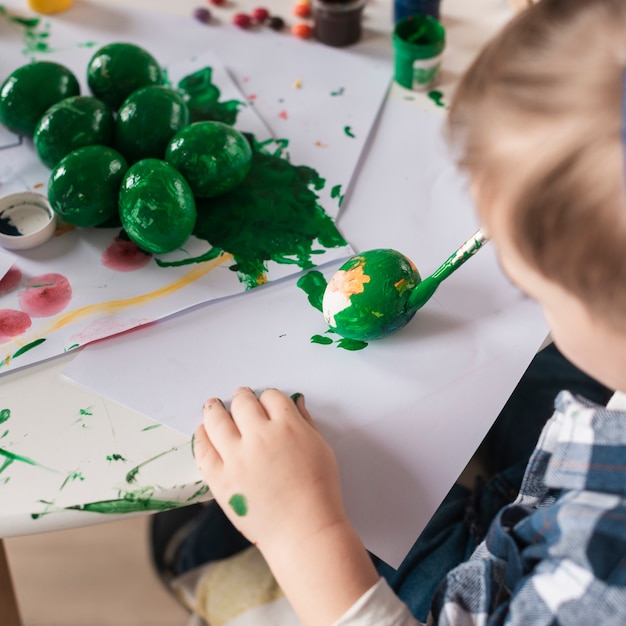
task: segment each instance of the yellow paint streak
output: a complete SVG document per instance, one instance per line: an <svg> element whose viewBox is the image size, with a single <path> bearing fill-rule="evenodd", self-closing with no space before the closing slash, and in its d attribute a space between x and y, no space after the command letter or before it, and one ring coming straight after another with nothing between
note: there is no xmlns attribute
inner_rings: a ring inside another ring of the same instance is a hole
<svg viewBox="0 0 626 626"><path fill-rule="evenodd" d="M53 332L67 325L91 316L97 313L114 313L132 307L145 305L153 301L170 295L197 280L217 267L227 260L231 259L232 255L223 253L214 260L202 263L172 283L148 293L124 299L114 300L82 307L58 316L45 333Z"/></svg>

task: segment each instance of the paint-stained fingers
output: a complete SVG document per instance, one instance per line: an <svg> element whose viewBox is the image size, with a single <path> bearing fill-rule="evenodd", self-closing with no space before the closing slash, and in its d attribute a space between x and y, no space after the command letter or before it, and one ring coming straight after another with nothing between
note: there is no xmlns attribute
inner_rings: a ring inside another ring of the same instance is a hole
<svg viewBox="0 0 626 626"><path fill-rule="evenodd" d="M291 397L295 404L300 414L305 421L312 427L316 430L318 430L317 426L305 405L305 401L304 397L301 393L297 393L292 395Z"/></svg>
<svg viewBox="0 0 626 626"><path fill-rule="evenodd" d="M269 418L263 406L252 389L248 387L239 387L233 394L231 402L231 410L232 418L239 430L243 435L248 428L252 428L259 424L267 422Z"/></svg>
<svg viewBox="0 0 626 626"><path fill-rule="evenodd" d="M209 439L218 452L222 450L224 446L227 446L234 442L239 441L241 435L237 426L233 420L230 414L221 401L217 398L210 398L203 404L203 420L204 428Z"/></svg>
<svg viewBox="0 0 626 626"><path fill-rule="evenodd" d="M204 425L202 424L197 428L192 441L192 453L197 466L206 482L209 482L209 477L212 476L213 472L222 466L223 462L219 453L213 445L206 432Z"/></svg>

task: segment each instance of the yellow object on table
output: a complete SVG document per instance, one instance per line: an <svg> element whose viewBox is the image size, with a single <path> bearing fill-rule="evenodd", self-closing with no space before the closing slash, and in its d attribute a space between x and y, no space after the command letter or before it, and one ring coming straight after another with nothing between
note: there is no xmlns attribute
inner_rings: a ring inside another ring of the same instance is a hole
<svg viewBox="0 0 626 626"><path fill-rule="evenodd" d="M72 7L74 0L28 0L29 8L39 13L48 14L64 11Z"/></svg>

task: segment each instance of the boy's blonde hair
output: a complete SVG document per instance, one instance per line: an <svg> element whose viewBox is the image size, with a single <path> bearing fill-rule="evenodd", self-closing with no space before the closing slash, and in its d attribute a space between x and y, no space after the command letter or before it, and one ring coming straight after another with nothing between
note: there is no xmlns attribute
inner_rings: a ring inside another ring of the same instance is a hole
<svg viewBox="0 0 626 626"><path fill-rule="evenodd" d="M453 143L459 150L460 165L467 170L478 193L481 215L487 222L494 211L505 211L513 242L525 261L548 278L586 302L590 312L626 328L626 193L624 159L623 114L626 49L626 0L543 0L516 16L494 40L485 47L461 81L451 106L448 129Z"/></svg>

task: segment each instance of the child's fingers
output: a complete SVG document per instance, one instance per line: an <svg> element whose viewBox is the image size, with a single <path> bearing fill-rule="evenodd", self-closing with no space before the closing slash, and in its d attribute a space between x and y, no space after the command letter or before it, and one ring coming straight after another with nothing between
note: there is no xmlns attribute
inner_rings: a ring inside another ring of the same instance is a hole
<svg viewBox="0 0 626 626"><path fill-rule="evenodd" d="M249 429L268 421L268 416L264 407L259 401L254 391L248 387L240 387L234 393L231 402L231 413L234 421L242 435Z"/></svg>
<svg viewBox="0 0 626 626"><path fill-rule="evenodd" d="M237 427L230 414L219 399L215 398L210 398L203 404L203 421L206 434L214 447L223 456L220 451L233 442L239 440L241 435Z"/></svg>
<svg viewBox="0 0 626 626"><path fill-rule="evenodd" d="M207 435L204 425L200 424L197 429L192 440L192 453L196 463L203 477L209 477L216 469L222 465L222 458L211 442Z"/></svg>
<svg viewBox="0 0 626 626"><path fill-rule="evenodd" d="M294 401L299 412L303 418L310 426L316 430L318 430L317 426L315 422L308 411L305 405L305 401L304 397L300 392L291 397Z"/></svg>

